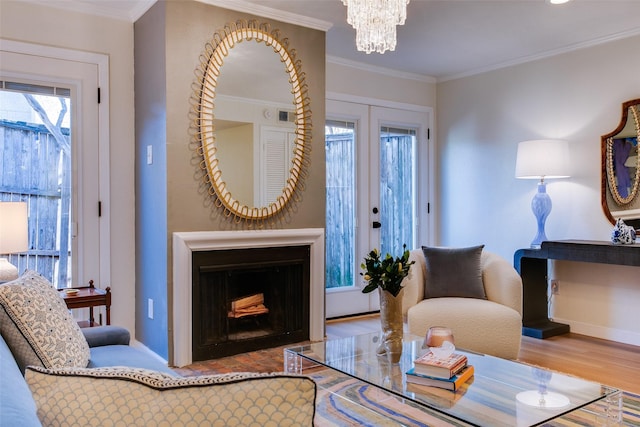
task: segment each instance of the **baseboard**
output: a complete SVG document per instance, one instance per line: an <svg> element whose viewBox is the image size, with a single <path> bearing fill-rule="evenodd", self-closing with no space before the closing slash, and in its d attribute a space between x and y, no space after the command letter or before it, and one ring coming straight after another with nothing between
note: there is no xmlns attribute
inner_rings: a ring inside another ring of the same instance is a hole
<svg viewBox="0 0 640 427"><path fill-rule="evenodd" d="M640 333L632 331L618 329L601 326L554 317L553 321L570 325L570 331L574 333L602 339L638 346L640 346Z"/></svg>
<svg viewBox="0 0 640 427"><path fill-rule="evenodd" d="M327 318L325 323L332 323L351 320L367 319L371 318L378 317L380 312L378 311L374 311L372 312L360 313L356 314L352 314Z"/></svg>
<svg viewBox="0 0 640 427"><path fill-rule="evenodd" d="M166 366L169 366L168 361L163 358L156 353L140 342L134 339L132 339L130 343L130 346L140 350L146 353L150 356L154 358L158 361L162 363Z"/></svg>

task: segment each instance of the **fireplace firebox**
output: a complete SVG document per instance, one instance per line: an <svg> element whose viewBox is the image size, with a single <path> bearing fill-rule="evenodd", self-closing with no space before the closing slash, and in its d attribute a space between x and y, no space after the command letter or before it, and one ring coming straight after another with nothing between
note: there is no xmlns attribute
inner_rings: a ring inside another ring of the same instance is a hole
<svg viewBox="0 0 640 427"><path fill-rule="evenodd" d="M193 252L192 260L192 361L206 360L308 340L309 334L310 250L310 246L286 246L283 247L218 250Z"/></svg>

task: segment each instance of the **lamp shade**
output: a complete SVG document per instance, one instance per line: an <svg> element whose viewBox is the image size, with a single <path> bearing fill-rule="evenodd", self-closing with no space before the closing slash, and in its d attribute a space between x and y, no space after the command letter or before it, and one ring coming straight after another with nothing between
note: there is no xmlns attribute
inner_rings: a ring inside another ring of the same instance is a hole
<svg viewBox="0 0 640 427"><path fill-rule="evenodd" d="M516 178L527 179L564 178L569 177L570 162L568 142L564 140L548 140L533 140L521 142L518 144L515 174Z"/></svg>
<svg viewBox="0 0 640 427"><path fill-rule="evenodd" d="M27 202L0 202L0 254L6 254L22 252L28 250L28 223Z"/></svg>

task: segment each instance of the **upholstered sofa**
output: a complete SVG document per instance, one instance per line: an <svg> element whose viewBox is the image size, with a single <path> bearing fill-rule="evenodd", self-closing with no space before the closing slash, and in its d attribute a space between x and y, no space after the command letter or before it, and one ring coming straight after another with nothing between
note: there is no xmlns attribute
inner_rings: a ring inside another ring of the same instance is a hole
<svg viewBox="0 0 640 427"><path fill-rule="evenodd" d="M423 336L431 326L443 326L452 329L456 347L509 359L517 359L520 347L522 326L522 280L515 270L505 259L478 246L474 248L427 248L427 253L435 257L427 260L424 249L415 249L410 252L410 260L416 261L403 283L403 311L410 333ZM476 289L469 290L467 285L462 285L470 275L478 279ZM453 278L453 283L440 284L434 281L441 281ZM428 264L438 272L430 275Z"/></svg>
<svg viewBox="0 0 640 427"><path fill-rule="evenodd" d="M35 401L18 363L4 338L0 335L0 426L23 426L40 425L37 415ZM91 357L89 366L94 367L116 366L120 365L144 368L169 374L173 372L159 361L141 351L129 346L129 332L124 328L113 326L103 326L101 327L83 329L91 350Z"/></svg>
<svg viewBox="0 0 640 427"><path fill-rule="evenodd" d="M315 412L316 384L309 378L294 375L242 373L188 377L181 377L148 352L129 345L129 332L122 327L108 326L80 329L70 315L58 293L38 273L28 272L16 281L0 285L0 427L55 425L59 426L152 425L261 426L265 425L284 426L312 425Z"/></svg>

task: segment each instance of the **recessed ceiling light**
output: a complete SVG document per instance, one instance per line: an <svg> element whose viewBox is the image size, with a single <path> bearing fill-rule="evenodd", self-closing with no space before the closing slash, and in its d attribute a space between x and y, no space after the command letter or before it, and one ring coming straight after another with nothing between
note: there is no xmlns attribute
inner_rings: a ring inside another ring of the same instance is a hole
<svg viewBox="0 0 640 427"><path fill-rule="evenodd" d="M552 4L563 4L568 2L571 0L550 0L548 1Z"/></svg>

